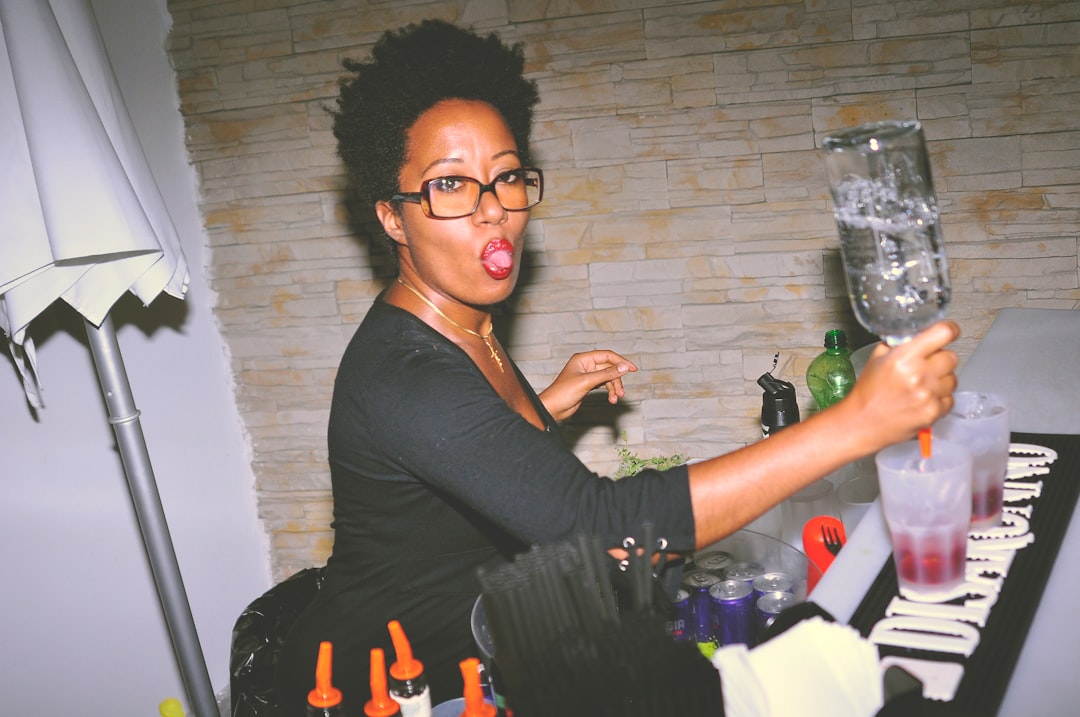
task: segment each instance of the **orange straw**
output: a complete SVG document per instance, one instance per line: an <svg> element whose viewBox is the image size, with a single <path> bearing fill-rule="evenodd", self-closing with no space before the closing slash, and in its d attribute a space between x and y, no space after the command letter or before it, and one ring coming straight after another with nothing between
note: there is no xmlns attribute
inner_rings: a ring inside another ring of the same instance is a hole
<svg viewBox="0 0 1080 717"><path fill-rule="evenodd" d="M930 428L923 428L918 430L918 435L922 458L928 460L931 456L932 434Z"/></svg>

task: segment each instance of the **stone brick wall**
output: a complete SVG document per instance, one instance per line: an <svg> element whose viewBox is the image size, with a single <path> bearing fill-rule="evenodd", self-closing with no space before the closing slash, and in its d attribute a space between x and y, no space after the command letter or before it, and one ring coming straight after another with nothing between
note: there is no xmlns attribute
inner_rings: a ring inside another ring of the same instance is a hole
<svg viewBox="0 0 1080 717"><path fill-rule="evenodd" d="M500 336L536 386L546 385L574 350L604 346L632 356L642 369L628 381L628 401L615 411L599 399L565 430L580 457L601 473L615 468L617 442L643 453L715 454L757 440L761 390L754 383L780 352L777 375L797 383L804 412L812 405L802 377L827 328L844 327L859 346L873 339L855 325L848 307L818 148L825 132L881 118L917 117L925 123L956 294L949 314L963 326L960 355L968 355L1000 307L1080 308L1078 241L1080 210L1080 2L990 0L730 0L698 2L631 0L457 0L172 0L171 57L177 71L191 157L198 171L209 247L207 265L234 370L236 398L250 434L261 515L272 538L275 576L324 561L333 543L324 432L332 382L344 343L393 269L347 217L341 194L343 180L324 108L334 100L342 58L363 56L382 31L430 16L497 31L508 41L525 41L529 72L542 89L533 147L551 187L529 228L529 255L519 290L496 325Z"/></svg>

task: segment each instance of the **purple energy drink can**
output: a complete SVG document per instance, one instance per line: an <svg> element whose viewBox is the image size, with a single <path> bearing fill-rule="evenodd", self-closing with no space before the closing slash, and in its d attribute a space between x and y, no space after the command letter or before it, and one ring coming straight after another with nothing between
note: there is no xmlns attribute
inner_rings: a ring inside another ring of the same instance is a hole
<svg viewBox="0 0 1080 717"><path fill-rule="evenodd" d="M724 575L724 580L737 580L751 583L758 577L765 574L764 566L756 562L735 562L726 569Z"/></svg>
<svg viewBox="0 0 1080 717"><path fill-rule="evenodd" d="M677 641L688 641L693 637L690 593L685 589L678 589L673 597L674 613L673 618L667 622L667 633Z"/></svg>
<svg viewBox="0 0 1080 717"><path fill-rule="evenodd" d="M768 572L753 579L752 584L756 599L767 593L778 592L794 593L794 580L790 575L780 572Z"/></svg>
<svg viewBox="0 0 1080 717"><path fill-rule="evenodd" d="M722 577L725 570L731 566L735 561L734 556L729 552L717 550L701 552L695 556L693 563L695 569L715 574Z"/></svg>
<svg viewBox="0 0 1080 717"><path fill-rule="evenodd" d="M699 570L684 573L681 583L682 588L688 592L692 624L690 637L697 642L712 642L715 638L713 630L712 607L710 599L709 590L712 586L721 582L721 578L714 574Z"/></svg>
<svg viewBox="0 0 1080 717"><path fill-rule="evenodd" d="M778 615L785 609L796 603L796 598L791 592L769 592L756 598L757 625L759 641L763 639L765 632L773 623Z"/></svg>
<svg viewBox="0 0 1080 717"><path fill-rule="evenodd" d="M709 596L712 604L714 633L719 644L726 645L741 643L751 647L755 644L756 630L756 617L754 609L753 592L750 583L740 580L724 580L712 586L709 590Z"/></svg>

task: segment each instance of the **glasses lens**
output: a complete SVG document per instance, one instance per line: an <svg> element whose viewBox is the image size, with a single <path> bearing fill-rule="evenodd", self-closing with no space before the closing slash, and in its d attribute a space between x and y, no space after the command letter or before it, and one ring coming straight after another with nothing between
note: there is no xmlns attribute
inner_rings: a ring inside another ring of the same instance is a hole
<svg viewBox="0 0 1080 717"><path fill-rule="evenodd" d="M426 188L431 214L436 217L449 218L464 216L473 212L478 203L480 185L477 180L463 177L444 177L428 181Z"/></svg>
<svg viewBox="0 0 1080 717"><path fill-rule="evenodd" d="M503 207L508 210L523 210L535 205L540 201L542 185L539 172L532 169L519 169L504 173L495 179L494 186L496 195Z"/></svg>

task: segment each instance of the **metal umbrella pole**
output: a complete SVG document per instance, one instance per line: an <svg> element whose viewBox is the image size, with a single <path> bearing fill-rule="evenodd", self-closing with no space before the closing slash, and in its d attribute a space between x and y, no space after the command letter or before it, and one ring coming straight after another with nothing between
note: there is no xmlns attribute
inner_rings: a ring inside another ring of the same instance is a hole
<svg viewBox="0 0 1080 717"><path fill-rule="evenodd" d="M142 535L189 701L197 717L216 717L218 709L163 510L140 421L140 413L135 404L111 317L107 314L99 328L89 321L85 322L91 351L102 391L107 405L109 422L113 427Z"/></svg>

